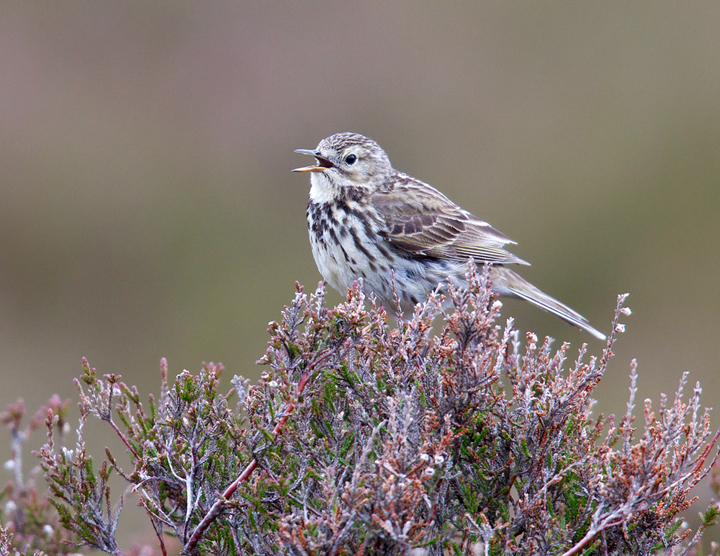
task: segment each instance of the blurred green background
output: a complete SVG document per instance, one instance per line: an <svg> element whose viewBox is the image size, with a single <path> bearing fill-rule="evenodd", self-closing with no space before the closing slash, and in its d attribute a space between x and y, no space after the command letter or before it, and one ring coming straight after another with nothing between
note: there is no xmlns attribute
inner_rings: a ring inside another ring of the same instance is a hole
<svg viewBox="0 0 720 556"><path fill-rule="evenodd" d="M518 242L513 252L534 264L522 275L586 316L599 330L608 331L617 293L630 292L626 334L621 337L609 373L597 391L597 413L624 413L631 357L639 358L639 400L674 392L683 370L703 385L705 405L718 405L717 345L720 338L720 2L571 3L567 2L384 3L124 1L33 2L4 0L0 8L0 407L22 395L33 410L54 393L75 398L72 378L79 375L82 355L102 373L116 372L145 392L158 392L158 361L167 356L173 376L185 368L196 372L203 360L223 361L230 375L259 376L255 360L264 353L267 325L292 298L296 279L312 290L320 278L310 252L304 213L309 185L307 177L289 171L308 162L293 149L313 147L332 132L355 131L372 137L386 149L395 167L429 183ZM519 327L601 352L602 343L521 302L506 302L503 316L515 316ZM153 539L134 530L127 539Z"/></svg>

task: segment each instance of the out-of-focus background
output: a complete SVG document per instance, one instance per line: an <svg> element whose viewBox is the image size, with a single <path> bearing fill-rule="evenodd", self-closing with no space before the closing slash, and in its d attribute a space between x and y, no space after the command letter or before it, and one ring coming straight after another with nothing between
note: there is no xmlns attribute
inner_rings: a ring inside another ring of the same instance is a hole
<svg viewBox="0 0 720 556"><path fill-rule="evenodd" d="M626 406L630 358L639 358L639 400L675 391L682 371L703 385L705 405L718 406L718 347L720 332L720 3L467 3L191 2L183 0L107 2L10 2L0 5L0 407L22 395L33 410L54 393L74 398L73 377L80 375L82 355L102 373L118 373L145 392L158 392L158 361L167 356L173 376L185 368L196 372L204 360L223 361L228 373L257 378L268 324L292 298L296 279L313 290L319 278L308 243L304 211L309 187L307 176L289 173L309 161L292 150L313 147L332 132L355 131L378 140L397 168L429 183L518 242L515 253L533 264L522 275L588 317L595 326L607 333L618 293L630 292L631 315L608 374L597 390L597 412L622 414ZM519 327L601 352L602 343L523 303L506 302L504 316L515 316ZM126 542L152 540L152 533L132 530Z"/></svg>

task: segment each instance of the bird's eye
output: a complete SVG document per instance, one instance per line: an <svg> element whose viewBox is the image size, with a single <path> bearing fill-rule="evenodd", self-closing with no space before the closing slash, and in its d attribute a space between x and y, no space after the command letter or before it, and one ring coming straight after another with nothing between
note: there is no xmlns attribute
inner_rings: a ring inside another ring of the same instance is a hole
<svg viewBox="0 0 720 556"><path fill-rule="evenodd" d="M349 154L345 159L346 164L351 165L352 165L356 162L357 158L356 155L352 154Z"/></svg>

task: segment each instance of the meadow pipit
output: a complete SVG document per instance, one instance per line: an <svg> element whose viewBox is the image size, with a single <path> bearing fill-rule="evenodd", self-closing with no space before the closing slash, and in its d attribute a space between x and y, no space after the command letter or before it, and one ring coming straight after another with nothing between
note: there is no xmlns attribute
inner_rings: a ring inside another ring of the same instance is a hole
<svg viewBox="0 0 720 556"><path fill-rule="evenodd" d="M604 335L589 325L584 317L532 285L506 266L510 264L529 264L504 249L506 244L515 242L454 203L433 187L393 168L385 151L373 140L355 133L339 133L322 140L315 150L299 149L294 152L314 156L318 165L298 168L294 172L311 172L311 186L307 211L310 241L317 266L324 279L343 294L357 278L362 278L365 293L372 293L388 308L393 306L393 270L395 287L402 309L408 311L441 283L463 284L469 256L478 264L491 263L492 290L501 296L521 298L553 314L600 339L605 339Z"/></svg>

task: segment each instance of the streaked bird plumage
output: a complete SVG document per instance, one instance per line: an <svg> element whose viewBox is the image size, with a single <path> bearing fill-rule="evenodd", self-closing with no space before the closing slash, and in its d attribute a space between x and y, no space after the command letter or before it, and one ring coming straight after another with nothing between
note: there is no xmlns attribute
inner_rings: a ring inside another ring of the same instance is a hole
<svg viewBox="0 0 720 556"><path fill-rule="evenodd" d="M505 245L515 243L503 234L451 201L437 189L393 168L385 151L372 139L353 133L339 133L322 140L315 150L299 149L295 152L316 157L316 165L298 168L293 171L310 173L311 183L307 215L312 252L319 270L325 280L340 292L346 291L356 279L363 278L365 293L374 293L382 304L392 306L393 270L396 289L404 311L408 311L441 283L463 284L467 261L470 256L479 264L491 263L491 276L494 291L501 296L521 298L553 314L600 339L606 337L588 324L584 317L532 285L506 266L510 264L529 264L505 249Z"/></svg>

